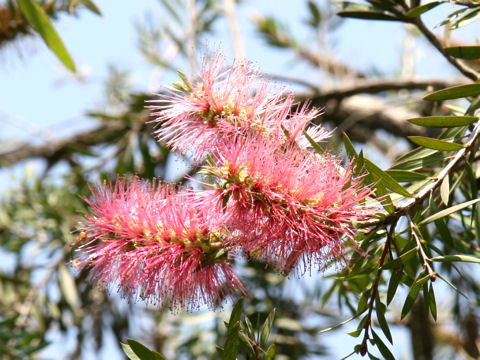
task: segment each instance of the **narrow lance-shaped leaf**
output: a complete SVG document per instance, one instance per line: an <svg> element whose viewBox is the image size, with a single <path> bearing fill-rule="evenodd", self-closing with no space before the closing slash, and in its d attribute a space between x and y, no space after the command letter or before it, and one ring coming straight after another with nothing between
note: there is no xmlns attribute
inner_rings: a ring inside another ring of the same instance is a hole
<svg viewBox="0 0 480 360"><path fill-rule="evenodd" d="M480 263L480 258L466 255L445 255L447 256L442 256L431 258L430 261L443 262L465 262Z"/></svg>
<svg viewBox="0 0 480 360"><path fill-rule="evenodd" d="M312 139L306 131L303 131L303 135L305 136L312 146L313 148L316 152L321 154L325 152L325 150L316 142Z"/></svg>
<svg viewBox="0 0 480 360"><path fill-rule="evenodd" d="M35 0L17 0L20 9L22 13L27 20L40 35L42 37L46 44L66 67L73 72L76 71L74 63L60 37L56 31L47 15L41 6Z"/></svg>
<svg viewBox="0 0 480 360"><path fill-rule="evenodd" d="M223 354L223 360L235 360L237 355L239 335L241 314L242 314L243 302L243 298L240 298L234 306L228 323L227 332L227 337Z"/></svg>
<svg viewBox="0 0 480 360"><path fill-rule="evenodd" d="M449 47L445 48L445 51L450 55L457 58L466 59L471 60L480 58L480 46L457 46L453 47Z"/></svg>
<svg viewBox="0 0 480 360"><path fill-rule="evenodd" d="M387 12L367 11L356 11L341 11L336 14L341 17L360 19L369 20L376 20L397 21L401 21L401 19L394 15Z"/></svg>
<svg viewBox="0 0 480 360"><path fill-rule="evenodd" d="M423 284L431 278L430 274L425 275L425 276L420 278L420 276L424 273L420 274L412 285L406 299L401 312L401 318L403 319L410 311L417 297L419 292L423 286Z"/></svg>
<svg viewBox="0 0 480 360"><path fill-rule="evenodd" d="M456 29L467 25L473 22L480 17L480 8L475 8L469 11L454 23L451 28Z"/></svg>
<svg viewBox="0 0 480 360"><path fill-rule="evenodd" d="M392 275L390 279L387 291L387 306L392 301L397 290L399 284L404 274L400 271L393 271Z"/></svg>
<svg viewBox="0 0 480 360"><path fill-rule="evenodd" d="M272 343L267 350L265 355L264 360L273 360L275 355L275 345L276 344Z"/></svg>
<svg viewBox="0 0 480 360"><path fill-rule="evenodd" d="M389 341L393 345L393 341L389 326L387 322L385 317L386 309L386 305L381 302L378 296L377 295L376 302L376 309L377 319L380 326L385 336Z"/></svg>
<svg viewBox="0 0 480 360"><path fill-rule="evenodd" d="M394 269L399 267L404 264L410 259L415 256L418 250L418 247L415 247L411 249L402 254L401 256L394 260L386 264L385 264L383 268L388 269Z"/></svg>
<svg viewBox="0 0 480 360"><path fill-rule="evenodd" d="M266 319L262 327L260 334L260 340L259 344L262 349L266 346L271 330L275 316L275 309L273 309L269 314Z"/></svg>
<svg viewBox="0 0 480 360"><path fill-rule="evenodd" d="M381 183L386 187L391 190L401 195L409 197L412 196L409 192L396 181L387 173L378 167L369 160L367 159L364 160L366 169L372 174L373 174L379 178Z"/></svg>
<svg viewBox="0 0 480 360"><path fill-rule="evenodd" d="M441 199L445 206L448 206L449 196L450 192L449 179L448 173L443 180L440 187L440 195Z"/></svg>
<svg viewBox="0 0 480 360"><path fill-rule="evenodd" d="M128 345L135 355L137 355L140 360L166 360L164 356L157 352L149 349L144 345L137 341L132 339L127 339L127 341ZM125 351L125 347L123 347L124 352L128 353ZM136 360L134 357L132 360Z"/></svg>
<svg viewBox="0 0 480 360"><path fill-rule="evenodd" d="M428 176L417 172L404 170L388 169L388 170L384 171L389 174L395 180L399 182L411 182L424 180L428 178Z"/></svg>
<svg viewBox="0 0 480 360"><path fill-rule="evenodd" d="M456 212L465 208L480 201L480 199L474 199L448 208L441 211L421 221L418 225L424 225L431 222L443 217L450 215L452 213Z"/></svg>
<svg viewBox="0 0 480 360"><path fill-rule="evenodd" d="M441 4L445 2L446 1L434 1L420 6L418 6L410 10L406 13L406 16L411 17L416 17L424 13Z"/></svg>
<svg viewBox="0 0 480 360"><path fill-rule="evenodd" d="M437 101L453 99L462 98L470 96L475 96L480 94L480 83L475 83L473 84L469 84L456 86L443 89L432 93L425 96L423 100L433 101Z"/></svg>
<svg viewBox="0 0 480 360"><path fill-rule="evenodd" d="M479 117L473 116L430 116L426 117L420 117L408 119L409 122L420 126L437 128L452 127L464 126L469 125L477 121Z"/></svg>
<svg viewBox="0 0 480 360"><path fill-rule="evenodd" d="M429 297L428 302L429 300L429 306L432 316L436 322L437 318L437 309L435 296L434 292L433 285L431 282L429 285Z"/></svg>
<svg viewBox="0 0 480 360"><path fill-rule="evenodd" d="M431 138L419 136L408 136L409 140L418 145L423 146L427 148L443 151L455 151L463 148L463 145L442 140Z"/></svg>
<svg viewBox="0 0 480 360"><path fill-rule="evenodd" d="M391 352L378 335L372 330L373 342L375 344L385 360L395 360L395 358Z"/></svg>

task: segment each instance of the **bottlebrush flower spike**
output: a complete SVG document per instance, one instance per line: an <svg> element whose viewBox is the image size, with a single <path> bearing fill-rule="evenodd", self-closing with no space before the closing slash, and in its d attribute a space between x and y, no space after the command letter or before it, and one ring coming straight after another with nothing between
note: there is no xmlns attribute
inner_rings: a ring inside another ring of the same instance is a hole
<svg viewBox="0 0 480 360"><path fill-rule="evenodd" d="M325 154L321 155L292 146L277 148L266 137L238 136L232 141L223 141L212 155L216 165L207 167L203 171L219 181L215 185L209 185L213 189L202 193L205 203L213 202L225 212L230 214L229 227L238 235L232 240L234 244L244 249L252 256L262 258L287 273L301 261L308 269L314 262L323 265L332 257L337 257L343 253L342 246L345 237L354 240L354 224L372 214L372 210L362 202L369 195L370 190L362 186L359 179L353 178L351 169L341 167L338 159L331 155Z"/></svg>
<svg viewBox="0 0 480 360"><path fill-rule="evenodd" d="M243 285L230 268L230 256L228 250L224 248L223 239L227 217L207 209L199 211L187 193L175 193L172 189L160 184L149 185L138 180L128 183L120 179L113 188L107 185L93 190L93 200L87 200L92 209L94 216L87 216L88 224L81 229L85 238L77 263L81 267L89 267L89 276L102 285L117 284L124 296L132 296L138 294L142 298L161 305L168 304L171 308L184 307L192 309L204 304L214 306L238 290L245 292Z"/></svg>
<svg viewBox="0 0 480 360"><path fill-rule="evenodd" d="M278 137L280 141L285 141L284 129L290 133L288 141L301 141L302 148L309 145L302 133L308 123L319 114L319 110L307 110L306 106L301 107L296 113L292 113L292 108L295 104L293 95L285 95L285 88L272 86L271 82L261 77L251 63L240 62L233 65L230 69L223 71L225 57L218 53L210 60L204 59L199 82L190 81L180 72L183 84L176 84L176 89L169 89L167 94L152 102L159 103L149 107L159 127L155 133L158 140L164 142L174 150L187 151L192 149L196 160L203 159L203 155L211 151L221 139L247 132L262 134L269 137ZM310 134L318 142L330 135L323 127L318 127Z"/></svg>

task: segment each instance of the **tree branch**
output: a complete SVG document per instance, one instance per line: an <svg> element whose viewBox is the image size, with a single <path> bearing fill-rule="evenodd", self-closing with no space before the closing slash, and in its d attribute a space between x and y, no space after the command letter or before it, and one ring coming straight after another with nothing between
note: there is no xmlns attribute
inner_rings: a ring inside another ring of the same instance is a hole
<svg viewBox="0 0 480 360"><path fill-rule="evenodd" d="M103 123L99 126L93 129L76 134L70 137L59 140L50 141L43 145L31 145L27 142L22 143L12 150L0 152L0 167L8 166L30 158L43 158L50 163L54 163L59 160L64 158L69 154L75 151L75 149L85 149L86 147L108 143L123 136L125 132L131 128L131 125L123 122L113 122L111 123Z"/></svg>

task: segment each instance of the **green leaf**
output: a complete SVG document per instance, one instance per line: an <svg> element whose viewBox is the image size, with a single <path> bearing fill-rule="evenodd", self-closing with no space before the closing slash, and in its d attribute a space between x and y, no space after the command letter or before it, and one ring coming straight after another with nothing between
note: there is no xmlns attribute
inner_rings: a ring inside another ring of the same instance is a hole
<svg viewBox="0 0 480 360"><path fill-rule="evenodd" d="M384 186L394 192L407 197L411 197L412 195L386 172L382 170L374 164L369 160L365 158L365 166L367 170L368 170L370 174L374 174Z"/></svg>
<svg viewBox="0 0 480 360"><path fill-rule="evenodd" d="M409 140L418 145L428 148L443 151L455 151L463 148L463 145L446 141L426 137L418 136L408 136Z"/></svg>
<svg viewBox="0 0 480 360"><path fill-rule="evenodd" d="M273 360L275 355L275 345L276 344L272 343L267 350L265 355L264 360Z"/></svg>
<svg viewBox="0 0 480 360"><path fill-rule="evenodd" d="M394 269L398 268L404 264L410 259L416 255L419 247L415 247L411 249L402 254L401 256L394 260L390 262L389 262L382 267L385 269Z"/></svg>
<svg viewBox="0 0 480 360"><path fill-rule="evenodd" d="M376 309L377 319L380 326L385 336L389 341L393 345L393 341L389 326L387 322L385 317L386 309L387 309L385 304L384 304L380 301L378 296L377 295L376 302Z"/></svg>
<svg viewBox="0 0 480 360"><path fill-rule="evenodd" d="M17 0L20 9L25 18L40 35L48 46L62 63L70 70L74 73L76 71L74 63L62 41L44 10L38 3L33 0Z"/></svg>
<svg viewBox="0 0 480 360"><path fill-rule="evenodd" d="M391 304L390 303L393 299L399 284L404 274L400 271L393 271L389 283L387 293L387 304Z"/></svg>
<svg viewBox="0 0 480 360"><path fill-rule="evenodd" d="M178 70L177 69L177 74L178 74L182 81L184 86L180 85L180 88L183 90L188 90L189 92L193 92L193 90L185 74L182 72Z"/></svg>
<svg viewBox="0 0 480 360"><path fill-rule="evenodd" d="M137 341L132 339L127 339L127 342L134 354L137 355L140 360L166 360L166 358L159 353L151 350L144 345ZM138 359L134 359L132 360L136 360ZM124 351L125 353L125 348Z"/></svg>
<svg viewBox="0 0 480 360"><path fill-rule="evenodd" d="M474 199L448 208L441 211L428 217L417 224L418 226L426 224L441 218L449 215L452 213L456 212L465 208L480 201L480 199Z"/></svg>
<svg viewBox="0 0 480 360"><path fill-rule="evenodd" d="M406 299L401 312L401 319L402 319L408 314L412 307L416 299L421 288L422 288L424 283L430 279L431 276L432 275L428 274L420 278L420 276L424 274L422 273L421 273L412 285Z"/></svg>
<svg viewBox="0 0 480 360"><path fill-rule="evenodd" d="M389 174L392 178L399 182L411 182L424 180L428 178L428 176L417 172L410 171L404 170L389 169L385 171L385 172Z"/></svg>
<svg viewBox="0 0 480 360"><path fill-rule="evenodd" d="M376 333L372 330L373 342L377 347L385 360L395 360L395 358L391 352Z"/></svg>
<svg viewBox="0 0 480 360"><path fill-rule="evenodd" d="M449 179L449 175L447 174L443 180L440 187L440 195L441 199L445 206L448 206L450 190Z"/></svg>
<svg viewBox="0 0 480 360"><path fill-rule="evenodd" d="M445 48L445 51L450 55L456 58L467 59L471 60L480 58L480 46L457 46L453 47L449 47Z"/></svg>
<svg viewBox="0 0 480 360"><path fill-rule="evenodd" d="M242 342L247 348L248 353L253 357L256 357L256 354L252 344L247 335L242 331L240 331L239 334L239 338Z"/></svg>
<svg viewBox="0 0 480 360"><path fill-rule="evenodd" d="M346 133L343 133L342 136L344 144L347 154L349 157L350 158L357 158L357 153L353 145L353 144Z"/></svg>
<svg viewBox="0 0 480 360"><path fill-rule="evenodd" d="M121 346L123 351L127 357L131 360L143 360L139 357L138 357L128 344L121 343Z"/></svg>
<svg viewBox="0 0 480 360"><path fill-rule="evenodd" d="M320 25L322 18L320 10L317 4L313 1L309 0L307 4L308 4L309 9L312 16L312 21L310 22L312 26L317 27Z"/></svg>
<svg viewBox="0 0 480 360"><path fill-rule="evenodd" d="M269 314L266 319L262 326L260 334L260 340L259 345L262 349L266 346L271 330L275 316L275 309L273 309Z"/></svg>
<svg viewBox="0 0 480 360"><path fill-rule="evenodd" d="M240 298L234 306L232 310L228 324L227 331L227 337L224 349L223 356L223 360L236 360L238 346L240 323L242 313L243 303L243 298Z"/></svg>
<svg viewBox="0 0 480 360"><path fill-rule="evenodd" d="M89 0L79 0L79 3L83 4L84 6L94 13L100 16L102 16L102 14L100 10L93 1Z"/></svg>
<svg viewBox="0 0 480 360"><path fill-rule="evenodd" d="M464 98L470 96L475 96L480 94L480 83L472 83L474 84L469 84L456 86L447 88L431 93L427 95L423 98L424 100L433 101L449 100L450 99Z"/></svg>
<svg viewBox="0 0 480 360"><path fill-rule="evenodd" d="M368 289L362 292L358 301L357 312L355 313L360 314L362 313L367 309L368 305L368 300L370 296L371 291Z"/></svg>
<svg viewBox="0 0 480 360"><path fill-rule="evenodd" d="M430 283L429 286L429 290L428 292L429 296L428 298L429 306L432 316L436 322L437 318L437 309L435 296L432 283Z"/></svg>
<svg viewBox="0 0 480 360"><path fill-rule="evenodd" d="M325 151L321 146L310 137L306 131L303 131L303 135L305 136L312 146L315 151L320 154L323 154Z"/></svg>
<svg viewBox="0 0 480 360"><path fill-rule="evenodd" d="M479 117L473 116L430 116L426 117L420 117L408 119L409 122L420 126L437 128L452 127L464 126L469 125L477 121Z"/></svg>
<svg viewBox="0 0 480 360"><path fill-rule="evenodd" d="M75 315L78 315L78 311L81 307L80 303L80 299L75 281L72 275L66 266L63 265L58 268L59 274L59 285L62 292L64 296L66 301Z"/></svg>
<svg viewBox="0 0 480 360"><path fill-rule="evenodd" d="M337 12L337 15L341 17L350 18L370 20L375 20L398 21L403 21L396 16L387 12L369 11L362 11L349 10Z"/></svg>
<svg viewBox="0 0 480 360"><path fill-rule="evenodd" d="M332 3L339 8L343 10L354 11L352 10L369 11L375 10L378 8L375 8L367 4L355 2L347 1L333 1Z"/></svg>
<svg viewBox="0 0 480 360"><path fill-rule="evenodd" d="M463 255L445 255L447 256L442 256L431 258L430 261L443 262L465 262L480 263L480 258L471 256Z"/></svg>
<svg viewBox="0 0 480 360"><path fill-rule="evenodd" d="M345 320L340 323L333 326L319 331L318 333L324 333L338 328L342 326L359 317L360 315L361 314L357 314Z"/></svg>
<svg viewBox="0 0 480 360"><path fill-rule="evenodd" d="M470 10L453 24L452 23L451 29L456 29L467 25L473 22L478 18L480 17L480 8L475 8L477 9Z"/></svg>
<svg viewBox="0 0 480 360"><path fill-rule="evenodd" d="M435 1L410 9L406 14L406 16L411 17L416 17L424 13L441 4L445 2L446 1Z"/></svg>

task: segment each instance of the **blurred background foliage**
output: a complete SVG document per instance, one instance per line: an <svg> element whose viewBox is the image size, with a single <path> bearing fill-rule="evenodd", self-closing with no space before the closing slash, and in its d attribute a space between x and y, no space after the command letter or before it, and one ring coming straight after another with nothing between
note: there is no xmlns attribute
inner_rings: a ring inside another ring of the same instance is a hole
<svg viewBox="0 0 480 360"><path fill-rule="evenodd" d="M0 349L1 359L81 359L121 357L121 344L131 337L172 359L270 359L313 359L367 352L370 358L478 358L478 306L480 291L478 279L480 216L474 203L478 197L479 175L476 119L480 105L479 89L470 87L434 94L431 102L421 99L426 93L453 86L477 85L479 64L478 39L449 36L457 28L474 25L480 14L480 5L472 1L370 1L298 1L307 16L292 23L277 19L275 13L256 13L247 20L253 23L266 51L273 51L306 67L301 77L288 74L264 74L276 81L292 85L299 101L326 108L321 121L336 132L326 147L353 159L368 172L364 182L374 184L377 196L384 196L382 214L359 230L358 243L362 250L348 252L343 263L319 272L285 278L265 268L264 263L238 263L237 268L250 293L230 316L231 304L224 304L226 311L171 312L140 302L129 302L116 296L115 287L106 292L86 282L86 271L78 271L70 261L79 235L76 230L88 210L82 198L89 196L89 185L129 174L191 185L187 178L197 171L186 156L172 153L154 140L145 103L155 95L132 88L128 71L112 66L105 84L104 110L84 109L95 124L92 128L39 144L18 141L14 147L0 148L0 165L5 173L11 166L23 166L23 174L4 187L0 202ZM245 58L245 43L237 15L250 1L160 0L150 15L136 25L139 51L155 70L155 80L166 86L163 79L184 68L194 75L201 55L218 39L218 22L225 25L237 60ZM75 73L76 66L54 25L59 16L74 16L87 11L101 15L101 7L89 0L9 0L0 2L0 50L39 35L67 70ZM398 69L388 74L373 68L363 72L354 62L344 63L335 58L333 40L341 40L339 33L347 18L405 23L405 50L397 55ZM421 37L431 44L453 69L452 76L420 77L415 74L415 57L410 43ZM451 9L439 23L444 32L438 37L420 18L438 5ZM447 131L425 123L428 116L441 116ZM232 337L240 341L234 355L225 354ZM410 350L405 350L405 340L395 340L399 333L409 334ZM33 169L30 160L43 164L41 173ZM233 318L242 323L235 331ZM139 345L128 341L131 350ZM371 162L363 158L368 152ZM409 199L408 192L418 195Z"/></svg>

